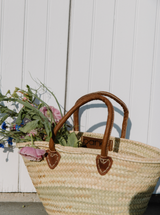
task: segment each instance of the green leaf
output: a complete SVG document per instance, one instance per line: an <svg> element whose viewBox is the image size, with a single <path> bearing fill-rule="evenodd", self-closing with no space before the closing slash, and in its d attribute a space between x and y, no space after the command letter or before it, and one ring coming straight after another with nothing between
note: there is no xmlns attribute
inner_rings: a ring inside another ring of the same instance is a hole
<svg viewBox="0 0 160 215"><path fill-rule="evenodd" d="M23 107L19 112L18 116L16 120L16 124L19 125L21 124L23 119L25 116L26 113Z"/></svg>
<svg viewBox="0 0 160 215"><path fill-rule="evenodd" d="M28 96L30 101L32 102L33 92L32 93L31 89L29 85L26 85L26 86L28 90Z"/></svg>
<svg viewBox="0 0 160 215"><path fill-rule="evenodd" d="M11 94L10 90L8 90L6 94L7 96L7 94Z"/></svg>
<svg viewBox="0 0 160 215"><path fill-rule="evenodd" d="M37 128L38 126L38 121L40 120L36 120L29 122L24 126L18 129L21 131L25 133L28 133L32 130Z"/></svg>
<svg viewBox="0 0 160 215"><path fill-rule="evenodd" d="M6 106L0 104L0 112L3 113L9 114L11 117L19 115L18 114L18 113L10 109Z"/></svg>
<svg viewBox="0 0 160 215"><path fill-rule="evenodd" d="M15 92L13 92L12 97L17 98L19 98L18 94Z"/></svg>
<svg viewBox="0 0 160 215"><path fill-rule="evenodd" d="M41 102L38 106L38 110L39 109L45 105L42 103Z"/></svg>
<svg viewBox="0 0 160 215"><path fill-rule="evenodd" d="M20 89L21 88L15 87L15 92L19 91Z"/></svg>
<svg viewBox="0 0 160 215"><path fill-rule="evenodd" d="M41 120L40 116L36 115L32 115L32 119L35 120Z"/></svg>
<svg viewBox="0 0 160 215"><path fill-rule="evenodd" d="M47 142L49 142L51 137L49 137L47 136L45 140Z"/></svg>
<svg viewBox="0 0 160 215"><path fill-rule="evenodd" d="M27 113L26 114L24 118L31 120L31 115Z"/></svg>
<svg viewBox="0 0 160 215"><path fill-rule="evenodd" d="M17 95L17 91L20 89L17 87L15 87L15 89L12 95L11 96L15 98L19 98L18 93ZM9 92L10 95L10 91L11 90L7 91L6 96Z"/></svg>
<svg viewBox="0 0 160 215"><path fill-rule="evenodd" d="M0 98L4 98L5 97L1 92L0 94Z"/></svg>
<svg viewBox="0 0 160 215"><path fill-rule="evenodd" d="M31 137L29 136L25 136L24 140L27 141L31 141Z"/></svg>
<svg viewBox="0 0 160 215"><path fill-rule="evenodd" d="M6 115L3 116L0 121L0 125L10 116L6 114Z"/></svg>
<svg viewBox="0 0 160 215"><path fill-rule="evenodd" d="M48 125L48 123L44 122L44 124L47 135L48 136L51 138L52 137L52 133L51 126Z"/></svg>
<svg viewBox="0 0 160 215"><path fill-rule="evenodd" d="M58 140L61 145L63 146L67 146L66 140L61 136Z"/></svg>
<svg viewBox="0 0 160 215"><path fill-rule="evenodd" d="M78 140L75 133L73 132L71 133L69 133L68 136L67 146L78 147Z"/></svg>

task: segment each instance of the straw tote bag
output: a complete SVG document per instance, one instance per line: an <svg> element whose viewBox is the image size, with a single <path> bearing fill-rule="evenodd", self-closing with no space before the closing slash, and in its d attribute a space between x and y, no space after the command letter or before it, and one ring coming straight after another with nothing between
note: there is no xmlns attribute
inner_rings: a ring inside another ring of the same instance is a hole
<svg viewBox="0 0 160 215"><path fill-rule="evenodd" d="M106 97L102 96L104 92L99 92L84 96L75 104L59 122L54 129L54 135L56 136L57 131L61 128L64 122L74 113L75 118L75 124L78 125L78 119L77 115L79 107L92 100L101 100L108 106L108 114L106 128L104 134L86 133L76 131L82 142L82 147L77 148L62 146L58 144L54 144L54 140L50 138L49 146L47 142L35 142L35 144L41 148L48 149L48 155L45 160L38 162L31 162L23 158L33 183L48 214L73 215L94 215L119 214L123 215L128 214L143 214L146 208L150 198L160 176L160 150L142 143L121 138L110 137L113 124L114 112L111 102ZM124 114L123 128L125 132L127 114ZM91 147L95 143L100 145L99 149ZM17 143L18 148L24 147L24 143ZM115 100L118 98L113 96ZM87 137L87 141L84 139ZM87 144L89 141L90 145Z"/></svg>

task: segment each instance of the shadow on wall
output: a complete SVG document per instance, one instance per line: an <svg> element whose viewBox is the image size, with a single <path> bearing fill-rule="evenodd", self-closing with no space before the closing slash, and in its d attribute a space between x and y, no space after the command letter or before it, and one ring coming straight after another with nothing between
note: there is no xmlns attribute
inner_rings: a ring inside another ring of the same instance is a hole
<svg viewBox="0 0 160 215"><path fill-rule="evenodd" d="M104 104L93 104L89 105L85 105L80 108L79 115L79 123L80 121L80 120L84 111L85 111L92 108L105 108L106 110L106 105ZM98 123L89 128L86 132L92 132L98 128L106 125L106 121L105 121ZM129 139L130 135L131 127L132 126L130 118L128 118L127 130L126 135L126 139ZM114 123L113 126L117 131L119 135L120 138L121 134L121 127ZM114 111L121 115L122 116L124 116L123 111L116 107L114 107Z"/></svg>
<svg viewBox="0 0 160 215"><path fill-rule="evenodd" d="M10 146L6 147L3 148L3 153L6 153L6 156L5 161L8 162L9 160L9 154L14 152L14 147L12 146L8 147Z"/></svg>

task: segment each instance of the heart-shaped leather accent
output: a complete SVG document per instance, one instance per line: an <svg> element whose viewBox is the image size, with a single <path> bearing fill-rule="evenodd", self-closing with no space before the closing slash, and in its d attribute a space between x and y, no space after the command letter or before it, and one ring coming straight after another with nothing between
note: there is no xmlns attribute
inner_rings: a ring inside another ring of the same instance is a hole
<svg viewBox="0 0 160 215"><path fill-rule="evenodd" d="M112 166L113 162L112 158L108 156L107 157L103 157L99 155L97 155L96 159L97 169L100 174L100 175L104 175L109 171Z"/></svg>
<svg viewBox="0 0 160 215"><path fill-rule="evenodd" d="M47 151L46 150L47 154L46 158L48 165L50 169L54 169L58 164L60 160L61 156L60 155L57 151L52 151L48 150Z"/></svg>

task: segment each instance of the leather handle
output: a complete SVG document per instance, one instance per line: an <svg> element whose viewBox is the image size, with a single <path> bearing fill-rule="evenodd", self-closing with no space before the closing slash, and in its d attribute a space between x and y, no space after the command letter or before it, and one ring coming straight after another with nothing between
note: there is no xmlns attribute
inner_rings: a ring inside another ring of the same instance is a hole
<svg viewBox="0 0 160 215"><path fill-rule="evenodd" d="M108 157L108 148L110 136L113 125L114 115L114 111L113 107L111 103L108 99L101 95L96 93L93 93L85 96L71 108L67 113L58 123L53 130L54 135L55 137L58 131L71 115L81 106L90 101L95 100L100 100L104 102L107 105L108 109L108 116L106 126L102 143L101 153L102 154L97 156L96 160L98 172L102 175L104 175L108 172L112 165L112 158ZM49 147L50 151L55 152L56 152L55 148L55 144L53 139L51 138L49 143Z"/></svg>
<svg viewBox="0 0 160 215"><path fill-rule="evenodd" d="M122 106L124 113L124 115L122 125L121 138L125 138L126 135L127 125L129 113L128 109L125 103L120 99L114 95L108 92L102 91L97 91L99 92L94 92L100 95L107 96L113 99ZM79 107L74 113L74 129L75 131L79 131ZM76 103L77 103L82 100L84 96L82 97L79 99L78 99ZM87 94L89 95L93 94L91 93L92 94Z"/></svg>

